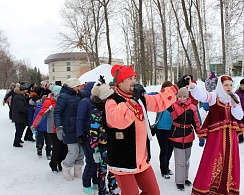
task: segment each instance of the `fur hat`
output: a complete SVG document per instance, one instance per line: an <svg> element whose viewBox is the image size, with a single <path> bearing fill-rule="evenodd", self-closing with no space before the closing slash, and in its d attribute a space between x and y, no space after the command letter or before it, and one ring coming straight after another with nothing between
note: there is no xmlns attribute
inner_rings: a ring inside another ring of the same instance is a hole
<svg viewBox="0 0 244 195"><path fill-rule="evenodd" d="M60 92L62 87L58 85L51 85L51 87L50 88L52 92L54 97L58 97L57 96Z"/></svg>
<svg viewBox="0 0 244 195"><path fill-rule="evenodd" d="M24 90L28 90L28 86L24 84L25 85L20 85L20 91Z"/></svg>
<svg viewBox="0 0 244 195"><path fill-rule="evenodd" d="M180 88L176 96L177 98L181 96L183 96L187 98L188 98L189 94L188 90L186 89L188 88Z"/></svg>
<svg viewBox="0 0 244 195"><path fill-rule="evenodd" d="M240 82L240 84L244 84L244 80L243 78Z"/></svg>
<svg viewBox="0 0 244 195"><path fill-rule="evenodd" d="M16 88L20 88L20 83L16 83L15 86Z"/></svg>
<svg viewBox="0 0 244 195"><path fill-rule="evenodd" d="M110 88L110 86L106 84L98 85L96 84L98 83L95 83L91 91L91 93L94 97L95 96L99 97L99 99L104 100L110 96L114 93L114 90Z"/></svg>
<svg viewBox="0 0 244 195"><path fill-rule="evenodd" d="M81 85L81 83L79 79L75 78L69 78L66 82L67 86L71 88L73 88Z"/></svg>
<svg viewBox="0 0 244 195"><path fill-rule="evenodd" d="M112 67L111 71L111 75L114 77L114 81L117 86L120 82L121 82L127 78L132 76L136 76L136 73L135 73L133 68L132 65L128 66L116 64Z"/></svg>

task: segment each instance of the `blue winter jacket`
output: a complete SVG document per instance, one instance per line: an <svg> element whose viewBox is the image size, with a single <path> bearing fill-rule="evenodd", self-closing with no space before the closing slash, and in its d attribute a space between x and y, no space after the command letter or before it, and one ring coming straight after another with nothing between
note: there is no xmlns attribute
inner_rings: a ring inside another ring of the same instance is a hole
<svg viewBox="0 0 244 195"><path fill-rule="evenodd" d="M170 130L172 125L172 123L173 121L169 111L167 110L164 111L159 113L158 113L156 121L157 120L159 119L157 127L158 130Z"/></svg>
<svg viewBox="0 0 244 195"><path fill-rule="evenodd" d="M60 126L62 126L64 135L63 136L63 141L66 145L67 144L77 143L76 129L77 113L79 101L81 100L81 97L77 94L75 90L69 87L65 84L64 84L62 88L58 97L56 105L54 111L54 123L56 128Z"/></svg>
<svg viewBox="0 0 244 195"><path fill-rule="evenodd" d="M47 130L47 118L46 118L38 125L37 130L38 131L46 132ZM34 111L33 121L34 121L36 117L42 108L42 102L38 102L40 103L37 103L35 113Z"/></svg>
<svg viewBox="0 0 244 195"><path fill-rule="evenodd" d="M91 93L91 89L92 89L95 82L89 82L86 84L85 97L79 102L77 116L77 137L84 136L86 133L86 135L89 133L91 120L90 115L91 117L91 113L94 109L95 108L93 103L92 103L90 99Z"/></svg>

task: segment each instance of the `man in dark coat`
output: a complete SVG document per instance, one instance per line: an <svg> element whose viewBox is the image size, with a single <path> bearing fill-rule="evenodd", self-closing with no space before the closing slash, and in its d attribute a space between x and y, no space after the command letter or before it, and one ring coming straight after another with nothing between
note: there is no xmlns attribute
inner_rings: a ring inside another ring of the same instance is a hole
<svg viewBox="0 0 244 195"><path fill-rule="evenodd" d="M15 124L16 131L15 133L15 137L13 145L15 147L24 147L19 143L22 143L21 138L26 125L28 125L28 107L25 96L28 90L28 86L26 85L20 85L20 88L15 88L14 93L15 91L15 95L13 99L12 112L12 120Z"/></svg>
<svg viewBox="0 0 244 195"><path fill-rule="evenodd" d="M70 174L70 170L74 167L74 177L81 178L81 174L82 166L84 163L84 154L82 148L78 145L76 133L76 128L77 114L78 104L81 99L81 94L79 91L81 83L77 78L69 78L63 86L58 97L56 105L54 111L54 123L57 130L57 136L60 141L63 140L63 144L67 144L68 148L68 152L65 159L61 162L62 170L64 176L66 180L73 180L73 176Z"/></svg>

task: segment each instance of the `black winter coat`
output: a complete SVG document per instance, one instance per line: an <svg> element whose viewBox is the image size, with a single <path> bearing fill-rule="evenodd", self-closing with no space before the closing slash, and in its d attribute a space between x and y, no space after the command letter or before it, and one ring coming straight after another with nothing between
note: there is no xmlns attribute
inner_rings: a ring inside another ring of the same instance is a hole
<svg viewBox="0 0 244 195"><path fill-rule="evenodd" d="M25 93L17 88L15 88L15 95L13 99L12 110L12 121L16 123L26 123L24 124L28 125L28 105L26 100Z"/></svg>

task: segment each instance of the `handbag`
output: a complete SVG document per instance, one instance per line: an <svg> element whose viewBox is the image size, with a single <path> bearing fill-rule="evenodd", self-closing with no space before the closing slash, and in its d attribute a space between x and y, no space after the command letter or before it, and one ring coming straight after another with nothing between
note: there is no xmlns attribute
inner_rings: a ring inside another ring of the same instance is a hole
<svg viewBox="0 0 244 195"><path fill-rule="evenodd" d="M150 125L152 137L153 136L157 133L156 132L158 123L161 118L163 114L163 112L161 115L154 124Z"/></svg>

